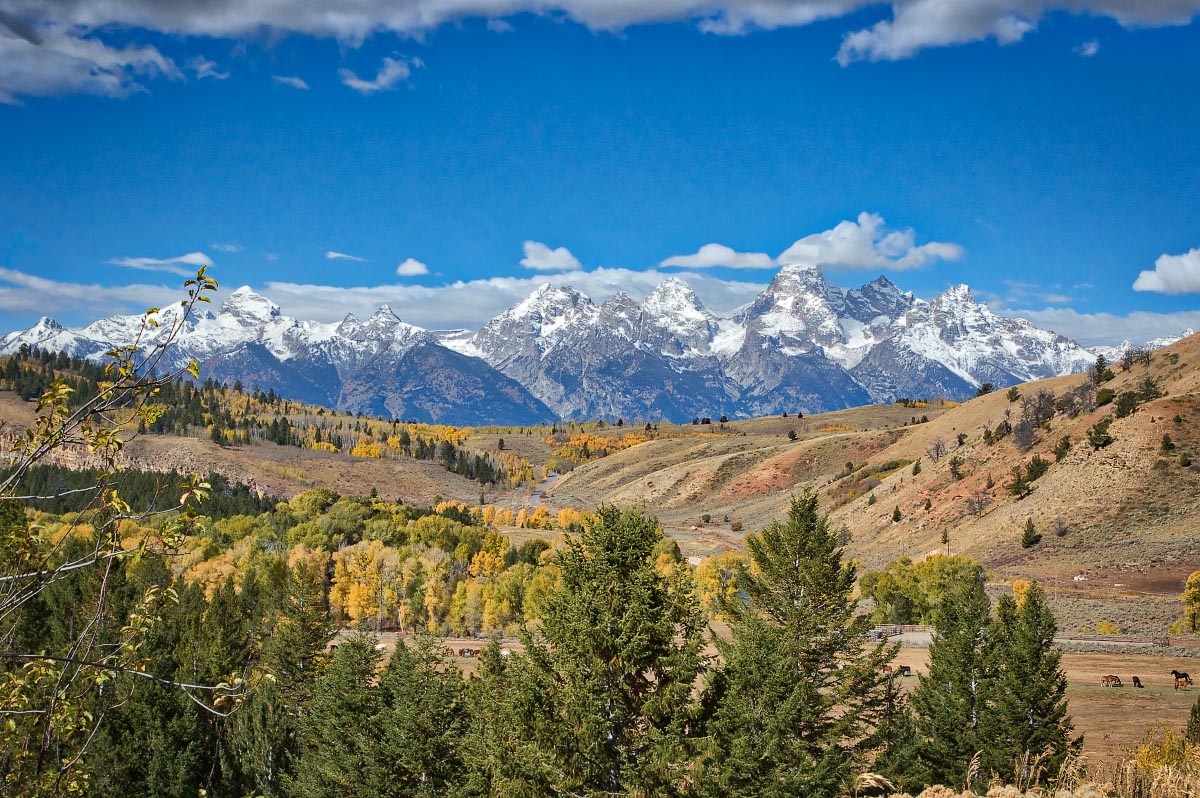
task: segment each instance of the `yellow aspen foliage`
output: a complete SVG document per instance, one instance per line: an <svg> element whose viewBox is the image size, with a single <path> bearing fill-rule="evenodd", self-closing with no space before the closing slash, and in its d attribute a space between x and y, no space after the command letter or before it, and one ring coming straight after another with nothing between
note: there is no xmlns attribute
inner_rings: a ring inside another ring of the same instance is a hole
<svg viewBox="0 0 1200 798"><path fill-rule="evenodd" d="M496 514L497 508L493 505L488 505L483 508L482 515L483 522L488 525L493 524Z"/></svg>
<svg viewBox="0 0 1200 798"><path fill-rule="evenodd" d="M445 612L448 608L440 589L440 584L433 582L426 585L424 600L424 609L426 616L427 631L437 632L444 618Z"/></svg>
<svg viewBox="0 0 1200 798"><path fill-rule="evenodd" d="M545 507L536 507L526 514L524 523L523 525L518 514L517 526L529 529L541 529L548 530L553 528L554 524L554 519ZM525 508L521 512L526 513Z"/></svg>
<svg viewBox="0 0 1200 798"><path fill-rule="evenodd" d="M484 586L477 582L470 580L462 580L458 585L449 607L448 620L452 630L459 634L466 634L481 628L483 623L484 607Z"/></svg>
<svg viewBox="0 0 1200 798"><path fill-rule="evenodd" d="M654 568L658 574L668 581L672 578L679 563L671 553L661 551L655 559Z"/></svg>
<svg viewBox="0 0 1200 798"><path fill-rule="evenodd" d="M490 579L496 577L504 570L504 558L485 549L476 553L469 566L469 572L474 578Z"/></svg>
<svg viewBox="0 0 1200 798"><path fill-rule="evenodd" d="M374 443L364 436L351 450L350 455L355 457L379 459L382 457L382 448L378 443Z"/></svg>
<svg viewBox="0 0 1200 798"><path fill-rule="evenodd" d="M337 452L339 451L335 445L325 441L315 442L311 443L309 448L315 451L333 452Z"/></svg>
<svg viewBox="0 0 1200 798"><path fill-rule="evenodd" d="M1027 578L1018 578L1013 581L1012 590L1013 595L1016 600L1018 608L1023 606L1026 596L1033 585L1033 581Z"/></svg>
<svg viewBox="0 0 1200 798"><path fill-rule="evenodd" d="M558 512L556 520L558 528L565 530L581 524L583 520L583 515L579 510L572 508L564 508Z"/></svg>
<svg viewBox="0 0 1200 798"><path fill-rule="evenodd" d="M528 512L528 508L522 508L516 515L515 524L518 528L527 528Z"/></svg>
<svg viewBox="0 0 1200 798"><path fill-rule="evenodd" d="M516 515L512 509L496 508L493 518L491 523L499 527L516 525Z"/></svg>
<svg viewBox="0 0 1200 798"><path fill-rule="evenodd" d="M696 568L693 579L697 598L708 613L714 617L720 617L719 608L722 600L730 601L735 598L737 591L735 580L737 567L742 561L742 556L734 551L703 558Z"/></svg>

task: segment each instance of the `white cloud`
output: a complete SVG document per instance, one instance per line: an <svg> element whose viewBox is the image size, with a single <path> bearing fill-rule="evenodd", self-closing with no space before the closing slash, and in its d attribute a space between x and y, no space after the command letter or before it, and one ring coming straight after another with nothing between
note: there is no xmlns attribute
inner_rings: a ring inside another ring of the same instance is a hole
<svg viewBox="0 0 1200 798"><path fill-rule="evenodd" d="M390 90L409 79L413 67L419 68L423 66L423 62L418 58L404 59L396 59L385 56L374 80L364 80L348 69L339 69L338 73L344 85L363 95L370 95L380 91Z"/></svg>
<svg viewBox="0 0 1200 798"><path fill-rule="evenodd" d="M211 248L217 251L228 253L240 253L244 248L241 244L234 242L229 242L225 243L219 242L214 242L210 244Z"/></svg>
<svg viewBox="0 0 1200 798"><path fill-rule="evenodd" d="M188 68L192 70L195 74L197 79L212 78L219 80L227 79L231 74L227 72L219 72L217 63L207 59L203 56L197 56L188 62Z"/></svg>
<svg viewBox="0 0 1200 798"><path fill-rule="evenodd" d="M307 82L301 78L296 76L272 75L274 82L300 90L307 90L310 88Z"/></svg>
<svg viewBox="0 0 1200 798"><path fill-rule="evenodd" d="M211 258L202 252L193 252L176 257L161 259L146 257L127 257L110 259L108 263L119 266L139 270L164 272L186 277L194 277L198 268L206 265L211 266L213 262ZM190 266L195 268L184 268L184 266Z"/></svg>
<svg viewBox="0 0 1200 798"><path fill-rule="evenodd" d="M428 266L424 263L413 258L407 258L396 267L396 275L404 277L424 275L429 273Z"/></svg>
<svg viewBox="0 0 1200 798"><path fill-rule="evenodd" d="M19 104L21 96L51 96L75 93L85 93L113 97L123 97L145 89L138 78L162 76L174 79L182 79L182 74L174 62L152 46L127 45L121 48L111 47L95 38L81 34L78 30L50 22L25 22L0 13L0 103Z"/></svg>
<svg viewBox="0 0 1200 798"><path fill-rule="evenodd" d="M1181 255L1162 254L1156 261L1154 269L1141 271L1132 286L1135 291L1152 292L1171 294L1200 293L1200 248L1194 248Z"/></svg>
<svg viewBox="0 0 1200 798"><path fill-rule="evenodd" d="M523 12L570 19L596 30L617 30L637 24L683 22L715 35L741 35L755 30L805 26L819 20L836 19L880 6L891 9L889 18L846 35L836 58L843 64L861 60L891 60L910 57L922 49L992 39L1004 44L1020 41L1052 10L1112 19L1126 28L1188 24L1200 11L1200 0L637 0L385 0L363 0L339 5L335 14L323 0L273 0L269 2L230 2L226 0L108 0L99 3L82 0L5 0L0 17L0 101L14 102L17 97L80 92L122 96L140 88L135 77L150 73L179 76L174 64L153 47L131 44L118 51L90 37L112 31L226 38L261 36L263 32L330 37L355 47L377 32L417 37L442 25L468 18L486 18L494 31L506 24L503 19ZM370 94L404 81L415 62L391 60L372 81L343 70L343 80L355 90Z"/></svg>
<svg viewBox="0 0 1200 798"><path fill-rule="evenodd" d="M565 247L551 248L545 244L539 242L527 240L524 244L524 258L519 262L524 268L541 271L566 271L577 270L581 268L581 262Z"/></svg>
<svg viewBox="0 0 1200 798"><path fill-rule="evenodd" d="M1086 346L1115 345L1125 340L1141 344L1156 338L1178 335L1187 329L1200 329L1200 311L1186 311L1170 313L1135 311L1122 315L1107 313L1080 313L1070 308L1047 308L1040 310L1006 310L1005 315L1024 318L1040 327L1052 330L1073 339Z"/></svg>
<svg viewBox="0 0 1200 798"><path fill-rule="evenodd" d="M161 285L134 284L115 286L107 286L56 281L12 269L0 268L0 311L12 314L29 314L32 308L42 315L68 313L83 314L82 322L91 322L100 315L118 312L139 312L153 306L164 307L181 299L181 288Z"/></svg>
<svg viewBox="0 0 1200 798"><path fill-rule="evenodd" d="M412 323L431 328L463 328L474 329L525 298L543 283L574 286L599 303L621 290L640 300L669 275L682 278L692 285L703 302L715 311L726 312L746 304L765 288L765 284L720 280L706 274L687 272L638 271L603 267L596 270L460 281L440 286L401 284L349 287L306 285L284 282L269 282L260 290L282 307L286 314L323 321L337 321L350 311L363 318L385 302L402 318Z"/></svg>
<svg viewBox="0 0 1200 798"><path fill-rule="evenodd" d="M1091 40L1081 44L1074 48L1074 52L1080 56L1086 58L1090 58L1096 55L1100 51L1100 46L1098 40Z"/></svg>
<svg viewBox="0 0 1200 798"><path fill-rule="evenodd" d="M1188 24L1200 11L1200 0L954 0L891 0L892 17L867 28L847 34L836 57L843 66L855 61L895 60L910 57L922 49L993 39L1002 45L1015 43L1036 28L1041 18L1051 11L1060 10L1113 19L1127 28Z"/></svg>
<svg viewBox="0 0 1200 798"><path fill-rule="evenodd" d="M353 255L330 250L325 253L325 258L329 260L343 259L360 262L365 262L364 258Z"/></svg>
<svg viewBox="0 0 1200 798"><path fill-rule="evenodd" d="M843 221L830 230L806 236L796 241L776 259L780 265L797 264L832 268L865 269L906 269L917 268L935 260L956 260L965 253L961 247L953 243L931 242L919 246L915 244L915 233L912 229L892 230L886 228L884 219L878 214L864 212L859 214L857 222Z"/></svg>
<svg viewBox="0 0 1200 798"><path fill-rule="evenodd" d="M662 261L660 266L665 267L705 268L723 267L738 269L762 269L774 267L774 260L766 253L746 252L738 252L727 246L716 243L710 243L701 247L694 255L673 256Z"/></svg>
<svg viewBox="0 0 1200 798"><path fill-rule="evenodd" d="M510 23L503 19L499 18L488 18L486 25L487 30L499 33L506 33L511 32L515 29Z"/></svg>

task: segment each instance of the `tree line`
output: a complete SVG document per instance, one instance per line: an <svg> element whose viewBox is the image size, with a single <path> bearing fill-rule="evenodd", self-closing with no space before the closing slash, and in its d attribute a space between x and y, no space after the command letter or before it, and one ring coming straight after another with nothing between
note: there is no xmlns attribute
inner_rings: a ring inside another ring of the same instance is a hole
<svg viewBox="0 0 1200 798"><path fill-rule="evenodd" d="M870 619L857 611L856 570L810 491L793 500L786 518L748 537L746 557L724 570L729 584L709 596L728 624L728 634L712 636L690 565L674 556L656 521L638 511L604 507L550 547L519 548L512 566L543 574L537 614L514 625L521 647L489 642L470 676L423 626L388 653L365 630L333 637L337 574L341 541L329 539L329 551L271 546L264 532L284 519L232 517L210 527L257 526L240 547L212 537L190 551L225 546L240 566L211 579L188 580L164 558L124 559L108 573L93 570L51 586L16 612L9 634L16 651L55 651L77 638L70 626L88 613L103 578L108 599L97 645L117 645L130 625L143 624L135 667L172 680L168 686L121 671L82 698L67 727L40 714L16 715L0 734L0 761L8 794L275 796L780 796L841 794L872 773L911 793L933 782L977 786L995 775L1047 782L1078 743L1072 736L1050 615L1038 587L1000 601L992 618L978 573L966 568L942 598L929 670L907 702L888 668L896 647L869 638ZM473 580L498 580L512 546L493 532L474 542L468 526L415 526L430 513L402 526L404 535L444 536L437 549L463 554ZM312 491L301 501L276 508L308 523L333 512L359 517L370 505ZM249 687L234 698L205 707L179 684L232 683L239 678ZM21 663L0 658L0 686L20 679ZM6 536L29 522L7 502ZM61 765L78 752L64 780Z"/></svg>

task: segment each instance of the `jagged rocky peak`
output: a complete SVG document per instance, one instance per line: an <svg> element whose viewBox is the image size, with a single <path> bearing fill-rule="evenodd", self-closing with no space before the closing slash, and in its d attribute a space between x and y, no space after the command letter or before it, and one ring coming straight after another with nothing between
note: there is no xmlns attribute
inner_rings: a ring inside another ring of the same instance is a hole
<svg viewBox="0 0 1200 798"><path fill-rule="evenodd" d="M43 315L35 324L29 328L28 333L35 334L45 332L58 332L66 330L61 324L52 318Z"/></svg>
<svg viewBox="0 0 1200 798"><path fill-rule="evenodd" d="M976 303L971 290L967 284L959 284L949 288L935 298L932 302L943 304L975 305Z"/></svg>
<svg viewBox="0 0 1200 798"><path fill-rule="evenodd" d="M234 291L221 305L219 315L234 316L247 321L257 321L266 322L281 315L280 308L268 299L252 290L249 286L243 285Z"/></svg>
<svg viewBox="0 0 1200 798"><path fill-rule="evenodd" d="M368 319L364 326L374 330L394 330L402 325L407 326L411 326L402 321L396 313L391 309L389 305L385 304L377 309Z"/></svg>
<svg viewBox="0 0 1200 798"><path fill-rule="evenodd" d="M602 315L617 315L624 318L633 319L639 317L642 309L638 302L625 292L617 292L602 304L600 310Z"/></svg>
<svg viewBox="0 0 1200 798"><path fill-rule="evenodd" d="M881 316L892 321L904 315L917 301L912 293L902 291L885 276L880 277L846 293L847 310L852 318L868 324Z"/></svg>

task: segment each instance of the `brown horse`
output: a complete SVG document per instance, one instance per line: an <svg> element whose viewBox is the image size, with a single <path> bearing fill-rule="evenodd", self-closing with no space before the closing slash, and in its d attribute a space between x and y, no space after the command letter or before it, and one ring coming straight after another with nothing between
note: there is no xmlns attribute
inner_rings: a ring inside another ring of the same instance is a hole
<svg viewBox="0 0 1200 798"><path fill-rule="evenodd" d="M1136 688L1144 688L1144 684L1143 684L1138 676L1133 676L1132 679L1133 686Z"/></svg>
<svg viewBox="0 0 1200 798"><path fill-rule="evenodd" d="M1102 676L1101 683L1103 687L1123 687L1120 677L1119 676L1113 675Z"/></svg>
<svg viewBox="0 0 1200 798"><path fill-rule="evenodd" d="M1174 679L1174 687L1176 690L1181 689L1185 689L1191 685L1192 681L1190 675L1185 672L1181 672L1174 669L1170 672Z"/></svg>

